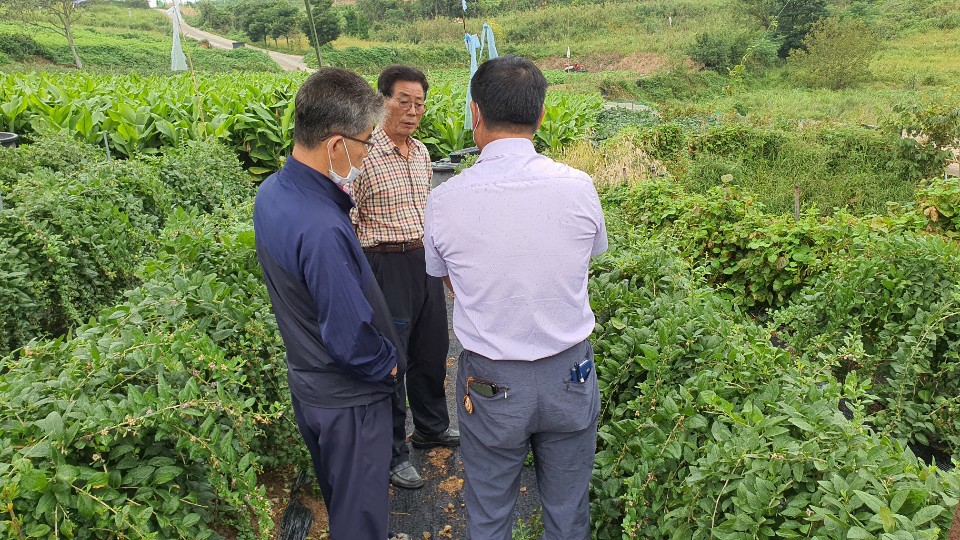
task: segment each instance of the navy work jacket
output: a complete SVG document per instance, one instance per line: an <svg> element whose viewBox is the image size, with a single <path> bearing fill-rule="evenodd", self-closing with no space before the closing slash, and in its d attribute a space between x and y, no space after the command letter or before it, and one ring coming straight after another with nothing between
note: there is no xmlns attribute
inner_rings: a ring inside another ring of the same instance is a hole
<svg viewBox="0 0 960 540"><path fill-rule="evenodd" d="M304 403L318 407L337 408L370 404L394 393L397 379L388 375L396 364L401 378L407 365L404 352L398 353L398 340L386 302L364 255L350 220L351 198L324 175L289 156L283 168L263 182L257 193L254 209L256 249L280 332L286 348L289 386L294 396Z"/></svg>

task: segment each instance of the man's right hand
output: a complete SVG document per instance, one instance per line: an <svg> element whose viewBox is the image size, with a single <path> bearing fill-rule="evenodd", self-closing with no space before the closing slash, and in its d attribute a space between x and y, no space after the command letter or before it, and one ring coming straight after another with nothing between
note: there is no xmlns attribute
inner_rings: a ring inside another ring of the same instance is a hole
<svg viewBox="0 0 960 540"><path fill-rule="evenodd" d="M395 365L393 369L390 371L389 375L393 377L396 377L398 372L398 369L396 365Z"/></svg>

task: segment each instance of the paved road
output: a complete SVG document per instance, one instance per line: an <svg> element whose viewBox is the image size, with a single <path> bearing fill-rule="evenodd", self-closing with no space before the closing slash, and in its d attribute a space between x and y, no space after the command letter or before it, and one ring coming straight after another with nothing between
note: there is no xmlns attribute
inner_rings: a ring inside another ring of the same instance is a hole
<svg viewBox="0 0 960 540"><path fill-rule="evenodd" d="M244 45L248 48L261 51L267 54L282 68L287 71L300 71L313 72L315 70L307 66L302 56L286 54L268 50L248 45ZM212 47L223 49L233 49L233 40L198 29L191 26L182 20L181 25L182 33L186 36L198 40L205 39L210 43ZM159 10L170 16L163 8Z"/></svg>

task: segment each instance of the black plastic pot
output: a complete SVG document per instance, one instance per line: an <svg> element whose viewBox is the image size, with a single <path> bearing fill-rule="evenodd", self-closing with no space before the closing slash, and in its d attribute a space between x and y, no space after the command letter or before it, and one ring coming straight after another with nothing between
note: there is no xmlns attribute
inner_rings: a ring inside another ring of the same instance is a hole
<svg viewBox="0 0 960 540"><path fill-rule="evenodd" d="M449 155L450 163L460 163L463 157L467 155L477 155L481 152L478 147L474 146L474 147L467 148L453 152Z"/></svg>
<svg viewBox="0 0 960 540"><path fill-rule="evenodd" d="M16 148L19 140L19 135L14 133L6 132L0 132L0 146L5 147L11 147Z"/></svg>

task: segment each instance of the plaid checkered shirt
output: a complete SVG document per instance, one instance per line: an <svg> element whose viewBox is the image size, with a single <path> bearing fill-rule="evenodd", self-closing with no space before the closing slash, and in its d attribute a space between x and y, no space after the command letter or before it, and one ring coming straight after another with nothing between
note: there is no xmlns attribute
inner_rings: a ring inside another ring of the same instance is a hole
<svg viewBox="0 0 960 540"><path fill-rule="evenodd" d="M357 205L350 213L361 244L365 248L384 243L395 243L422 240L424 211L432 174L430 156L424 144L413 138L408 139L409 159L404 158L397 146L379 126L371 134L371 141L375 144L363 162L361 175L353 182L353 197Z"/></svg>

